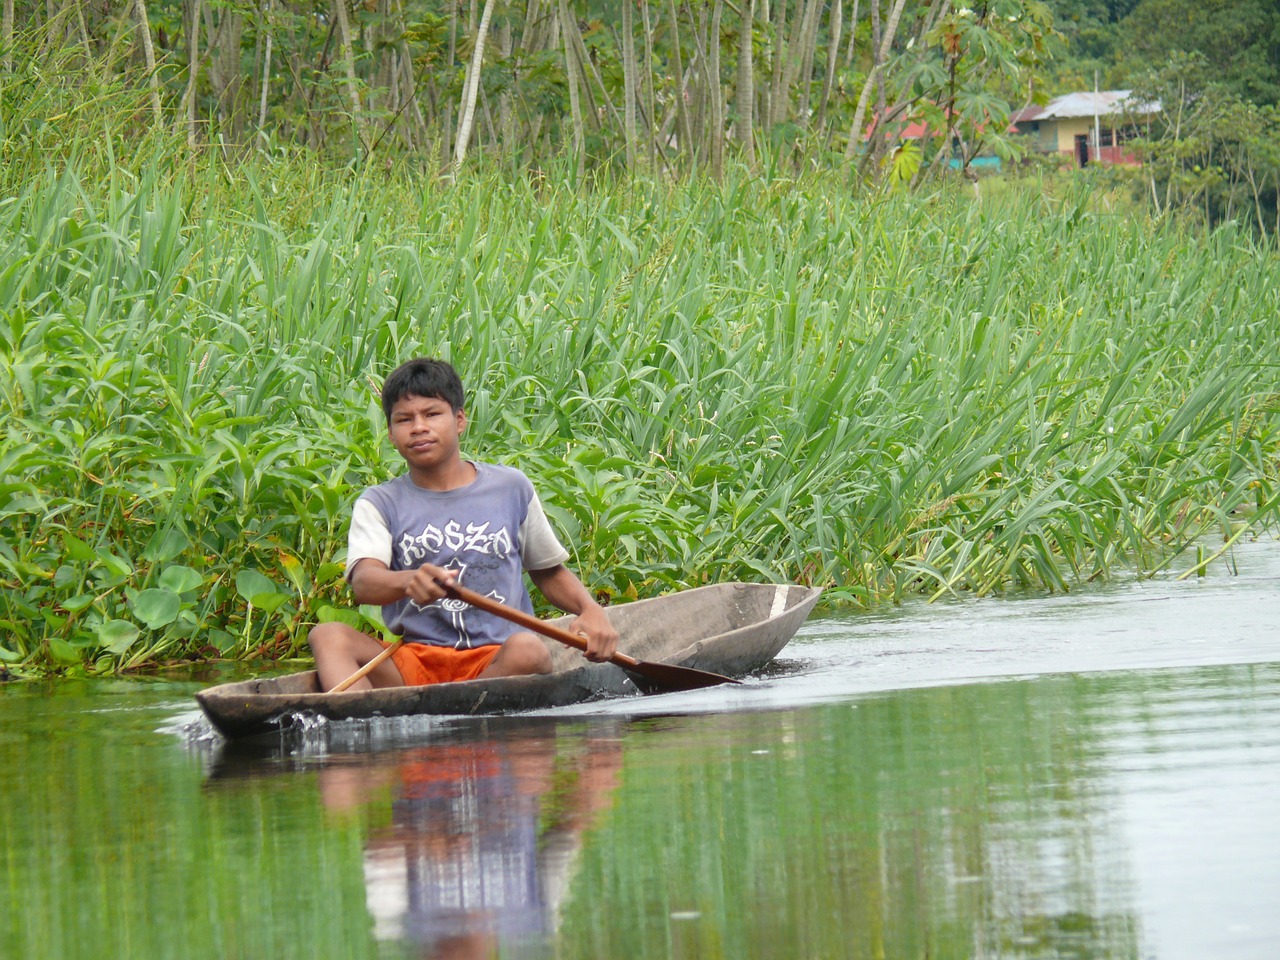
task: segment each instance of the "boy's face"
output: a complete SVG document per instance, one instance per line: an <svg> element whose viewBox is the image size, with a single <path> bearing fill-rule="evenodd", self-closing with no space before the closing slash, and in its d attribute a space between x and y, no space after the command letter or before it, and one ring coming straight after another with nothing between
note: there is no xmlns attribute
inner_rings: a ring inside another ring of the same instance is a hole
<svg viewBox="0 0 1280 960"><path fill-rule="evenodd" d="M388 426L389 438L412 470L429 471L455 463L459 457L459 439L466 427L465 411L453 411L448 402L439 398L407 395L393 404Z"/></svg>

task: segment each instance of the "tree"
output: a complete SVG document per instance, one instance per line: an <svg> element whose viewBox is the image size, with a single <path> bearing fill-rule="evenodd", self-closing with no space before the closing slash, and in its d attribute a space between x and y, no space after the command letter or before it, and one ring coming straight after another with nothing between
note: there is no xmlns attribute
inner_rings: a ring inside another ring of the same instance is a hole
<svg viewBox="0 0 1280 960"><path fill-rule="evenodd" d="M1272 0L1141 0L1124 22L1125 32L1132 46L1154 68L1166 63L1173 52L1198 53L1213 70L1223 87L1241 99L1260 104L1280 104L1280 6Z"/></svg>
<svg viewBox="0 0 1280 960"><path fill-rule="evenodd" d="M468 72L462 100L459 110L460 119L453 164L455 174L460 168L465 159L468 144L470 140L483 63L485 42L494 9L495 0L486 0L484 10L479 24L471 62Z"/></svg>
<svg viewBox="0 0 1280 960"><path fill-rule="evenodd" d="M1165 65L1148 73L1134 89L1138 98L1161 102L1162 110L1148 136L1131 143L1143 156L1143 166L1131 175L1159 213L1178 211L1201 216L1208 225L1236 218L1254 227L1261 236L1277 236L1277 195L1280 190L1280 116L1275 105L1258 106L1240 98L1227 84L1216 81L1217 73L1202 55L1174 53Z"/></svg>

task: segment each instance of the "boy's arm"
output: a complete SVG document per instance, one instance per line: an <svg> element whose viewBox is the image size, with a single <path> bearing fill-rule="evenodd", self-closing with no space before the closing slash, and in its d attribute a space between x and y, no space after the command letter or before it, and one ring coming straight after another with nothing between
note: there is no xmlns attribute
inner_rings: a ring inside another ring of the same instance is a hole
<svg viewBox="0 0 1280 960"><path fill-rule="evenodd" d="M349 576L353 596L359 604L386 605L408 597L421 605L426 606L446 596L446 592L435 581L435 577L453 584L457 578L454 572L427 563L413 570L391 571L383 561L371 558L363 558L358 561Z"/></svg>
<svg viewBox="0 0 1280 960"><path fill-rule="evenodd" d="M560 609L577 617L569 628L585 636L588 644L586 655L589 660L600 662L607 661L616 651L618 635L604 611L575 574L562 564L545 569L528 571L530 578L548 601Z"/></svg>
<svg viewBox="0 0 1280 960"><path fill-rule="evenodd" d="M444 591L433 581L436 576L452 584L456 574L428 563L415 570L392 571L388 566L392 555L391 536L386 519L371 500L361 496L354 506L348 540L349 564L346 575L355 599L360 604L383 605L394 603L408 597L425 606L445 596Z"/></svg>

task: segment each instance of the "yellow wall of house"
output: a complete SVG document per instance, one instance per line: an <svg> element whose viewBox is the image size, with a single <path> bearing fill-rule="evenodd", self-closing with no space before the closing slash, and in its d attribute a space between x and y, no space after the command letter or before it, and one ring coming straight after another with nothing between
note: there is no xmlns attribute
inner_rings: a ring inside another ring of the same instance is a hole
<svg viewBox="0 0 1280 960"><path fill-rule="evenodd" d="M1040 148L1045 151L1055 151L1075 154L1075 136L1083 134L1091 134L1094 128L1094 121L1092 117L1068 118L1040 122ZM1102 117L1101 124L1104 128L1108 127L1108 120Z"/></svg>

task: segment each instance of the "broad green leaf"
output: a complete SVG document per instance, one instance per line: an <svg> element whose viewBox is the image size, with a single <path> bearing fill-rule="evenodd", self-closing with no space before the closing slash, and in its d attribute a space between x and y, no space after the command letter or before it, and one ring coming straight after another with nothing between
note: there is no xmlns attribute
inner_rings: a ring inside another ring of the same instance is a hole
<svg viewBox="0 0 1280 960"><path fill-rule="evenodd" d="M72 559L79 562L91 563L98 559L94 549L82 539L68 532L64 532L62 538L67 555Z"/></svg>
<svg viewBox="0 0 1280 960"><path fill-rule="evenodd" d="M318 623L340 622L357 629L361 628L362 620L358 611L348 608L344 609L326 605L319 607L316 618Z"/></svg>
<svg viewBox="0 0 1280 960"><path fill-rule="evenodd" d="M84 609L92 604L96 598L92 595L82 594L67 599L62 601L61 605L63 609L69 612L77 612Z"/></svg>
<svg viewBox="0 0 1280 960"><path fill-rule="evenodd" d="M141 591L133 600L132 607L135 616L153 630L166 626L175 620L180 610L180 597L171 590L160 588L152 588Z"/></svg>
<svg viewBox="0 0 1280 960"><path fill-rule="evenodd" d="M258 594L279 592L277 585L267 577L258 571L251 569L245 569L237 573L235 580L237 592L244 600L251 602L254 595Z"/></svg>
<svg viewBox="0 0 1280 960"><path fill-rule="evenodd" d="M264 592L257 593L248 598L250 603L256 608L269 613L274 611L289 599L288 595L276 592Z"/></svg>
<svg viewBox="0 0 1280 960"><path fill-rule="evenodd" d="M316 581L319 583L327 583L343 574L345 570L345 565L340 563L327 562L321 564L316 571Z"/></svg>
<svg viewBox="0 0 1280 960"><path fill-rule="evenodd" d="M81 663L80 651L62 639L50 637L47 641L50 652L55 661L61 664L68 665Z"/></svg>
<svg viewBox="0 0 1280 960"><path fill-rule="evenodd" d="M165 568L160 575L159 580L160 585L180 595L196 589L203 583L203 578L199 572L190 567L179 565L173 565Z"/></svg>
<svg viewBox="0 0 1280 960"><path fill-rule="evenodd" d="M137 640L141 632L137 625L127 620L114 619L105 622L98 629L97 633L102 646L111 653L122 654L128 650Z"/></svg>
<svg viewBox="0 0 1280 960"><path fill-rule="evenodd" d="M310 583L300 560L292 555L282 553L280 557L281 564L287 577L300 595L304 596L310 592Z"/></svg>
<svg viewBox="0 0 1280 960"><path fill-rule="evenodd" d="M185 532L174 527L170 527L157 531L144 550L143 557L151 562L162 563L170 560L184 552L190 545L190 540Z"/></svg>
<svg viewBox="0 0 1280 960"><path fill-rule="evenodd" d="M229 654L234 650L237 644L237 638L231 634L225 631L215 629L208 632L206 639L223 654Z"/></svg>
<svg viewBox="0 0 1280 960"><path fill-rule="evenodd" d="M125 559L105 548L101 548L96 551L96 556L103 566L113 574L119 577L129 577L133 572L133 566Z"/></svg>

